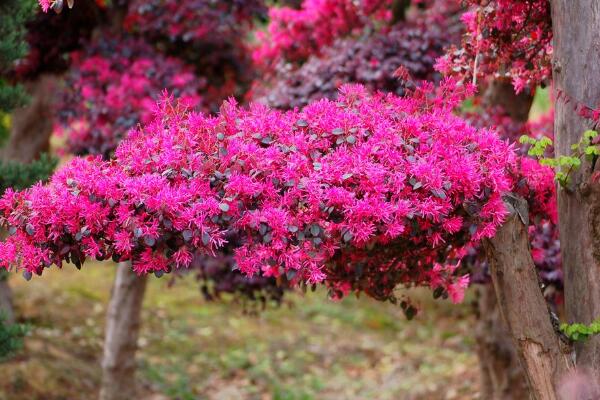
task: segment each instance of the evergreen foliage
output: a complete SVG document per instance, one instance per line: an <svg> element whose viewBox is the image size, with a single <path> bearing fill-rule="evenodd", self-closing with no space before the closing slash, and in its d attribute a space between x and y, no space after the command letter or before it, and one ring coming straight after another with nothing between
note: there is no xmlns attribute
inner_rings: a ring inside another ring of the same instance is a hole
<svg viewBox="0 0 600 400"><path fill-rule="evenodd" d="M39 181L46 180L52 173L57 163L57 159L44 154L39 159L27 164L9 161L0 161L0 191L3 192L8 188L20 190L24 189Z"/></svg>
<svg viewBox="0 0 600 400"><path fill-rule="evenodd" d="M15 324L9 325L4 323L4 317L0 311L0 361L4 360L22 348L23 344L23 338L27 331L27 326L20 324Z"/></svg>
<svg viewBox="0 0 600 400"><path fill-rule="evenodd" d="M13 85L9 79L9 75L14 65L14 62L25 54L26 50L26 45L24 39L26 21L33 11L35 5L34 2L26 0L0 0L0 14L2 17L2 22L0 25L0 141L4 140L8 134L8 129L7 124L3 123L4 115L16 107L25 103L27 97L24 91L20 85Z"/></svg>

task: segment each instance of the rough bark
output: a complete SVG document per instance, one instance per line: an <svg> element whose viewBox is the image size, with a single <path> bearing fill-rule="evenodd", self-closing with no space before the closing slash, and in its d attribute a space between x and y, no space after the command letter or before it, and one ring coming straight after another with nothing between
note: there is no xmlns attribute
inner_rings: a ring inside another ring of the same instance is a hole
<svg viewBox="0 0 600 400"><path fill-rule="evenodd" d="M12 293L6 276L2 276L2 272L0 272L0 313L2 313L4 317L4 321L9 325L15 323L15 318L12 299Z"/></svg>
<svg viewBox="0 0 600 400"><path fill-rule="evenodd" d="M478 288L479 295L477 305L478 318L475 333L476 345L481 374L481 386L482 398L493 400L503 400L524 399L528 398L528 386L516 352L508 331L497 306L496 295L492 285L485 285ZM486 89L483 99L484 105L493 107L498 106L502 107L513 120L520 122L527 122L533 98L529 93L516 94L510 80L495 80L490 83Z"/></svg>
<svg viewBox="0 0 600 400"><path fill-rule="evenodd" d="M135 372L136 368L135 356L139 332L142 304L147 280L147 276L138 276L133 272L129 263L120 263L118 267L107 313L106 330L105 336L104 351L102 362L102 382L100 392L100 400L127 400L136 398Z"/></svg>
<svg viewBox="0 0 600 400"><path fill-rule="evenodd" d="M25 106L12 110L11 133L6 145L0 149L0 160L13 160L27 163L37 158L40 154L49 150L50 137L52 132L54 94L55 90L55 76L45 74L32 81L25 83L26 90L30 96L29 102Z"/></svg>
<svg viewBox="0 0 600 400"><path fill-rule="evenodd" d="M508 330L497 305L496 295L492 285L486 285L478 288L479 295L477 304L478 310L478 318L475 330L476 347L481 375L481 398L492 400L520 400L529 398L529 390L523 369L521 367L520 362Z"/></svg>
<svg viewBox="0 0 600 400"><path fill-rule="evenodd" d="M491 275L500 311L509 331L529 385L531 396L537 400L553 400L558 399L557 389L561 379L570 368L567 354L565 354L549 316L547 305L539 285L539 280L535 266L531 257L526 219L527 207L525 200L511 197L505 201L510 214L504 224L492 239L486 240L484 244L490 265Z"/></svg>
<svg viewBox="0 0 600 400"><path fill-rule="evenodd" d="M578 115L574 107L583 105L596 108L600 105L600 2L596 0L551 0L554 40L553 79L558 99L555 108L555 148L558 156L571 154L571 144L579 142L584 131L592 127L592 122ZM571 174L568 188L559 190L558 196L560 236L564 275L565 310L568 321L588 324L600 317L600 191L598 183L592 182L591 175L599 169L596 162L584 161L579 169ZM595 336L576 346L577 364L596 370L600 369L600 336Z"/></svg>

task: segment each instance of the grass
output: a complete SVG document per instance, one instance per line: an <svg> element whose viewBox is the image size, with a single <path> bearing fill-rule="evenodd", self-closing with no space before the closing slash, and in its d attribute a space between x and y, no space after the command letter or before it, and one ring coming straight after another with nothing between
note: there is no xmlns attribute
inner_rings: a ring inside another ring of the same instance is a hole
<svg viewBox="0 0 600 400"><path fill-rule="evenodd" d="M412 295L425 311L413 321L407 321L399 308L367 299L350 297L338 303L327 300L324 290L304 295L292 293L281 308L272 307L258 315L247 315L236 303L205 303L192 276L186 277L169 289L166 278L159 279L152 277L144 304L143 325L140 340L138 379L143 391L142 399L216 400L241 399L272 400L355 399L472 399L478 396L478 371L470 331L473 321L469 303L459 306L431 300L429 293L417 292ZM102 347L104 316L115 268L111 264L89 263L81 272L67 266L63 271L53 269L29 282L16 275L10 280L15 293L18 314L33 327L19 356L1 365L0 399L21 400L91 399L96 396L100 378L99 359Z"/></svg>

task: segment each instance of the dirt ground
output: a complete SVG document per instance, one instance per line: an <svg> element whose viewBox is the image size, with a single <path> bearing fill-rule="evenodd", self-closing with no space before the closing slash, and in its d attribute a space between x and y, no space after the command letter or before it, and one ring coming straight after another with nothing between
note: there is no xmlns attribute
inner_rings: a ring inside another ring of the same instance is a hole
<svg viewBox="0 0 600 400"><path fill-rule="evenodd" d="M468 301L459 306L432 300L430 293L418 292L410 294L423 307L420 314L414 321L407 321L399 307L362 298L350 297L340 302L329 301L324 290L306 294L292 293L281 308L271 307L257 315L247 315L241 305L229 302L209 303L203 300L193 277L189 276L168 287L168 278L152 278L144 304L143 321L138 358L139 369L138 378L144 400L191 399L323 400L356 399L478 399L478 371L472 336L473 319L471 306ZM99 359L102 347L104 316L114 272L114 264L89 263L80 272L68 265L62 270L52 269L28 282L17 275L11 277L19 318L32 326L24 348L13 360L0 364L0 399L21 400L95 399L100 378Z"/></svg>

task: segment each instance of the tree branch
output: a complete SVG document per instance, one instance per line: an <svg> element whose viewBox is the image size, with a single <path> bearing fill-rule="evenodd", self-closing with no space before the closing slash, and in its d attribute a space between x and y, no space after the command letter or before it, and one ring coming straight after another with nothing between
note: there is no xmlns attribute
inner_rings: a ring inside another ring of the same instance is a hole
<svg viewBox="0 0 600 400"><path fill-rule="evenodd" d="M541 400L551 400L558 399L557 388L560 379L571 366L567 355L552 325L546 302L540 289L538 276L530 252L526 216L527 204L525 200L510 194L505 199L505 204L509 213L507 219L494 238L485 241L484 245L491 267L491 275L501 313L507 325L526 375L533 399Z"/></svg>

